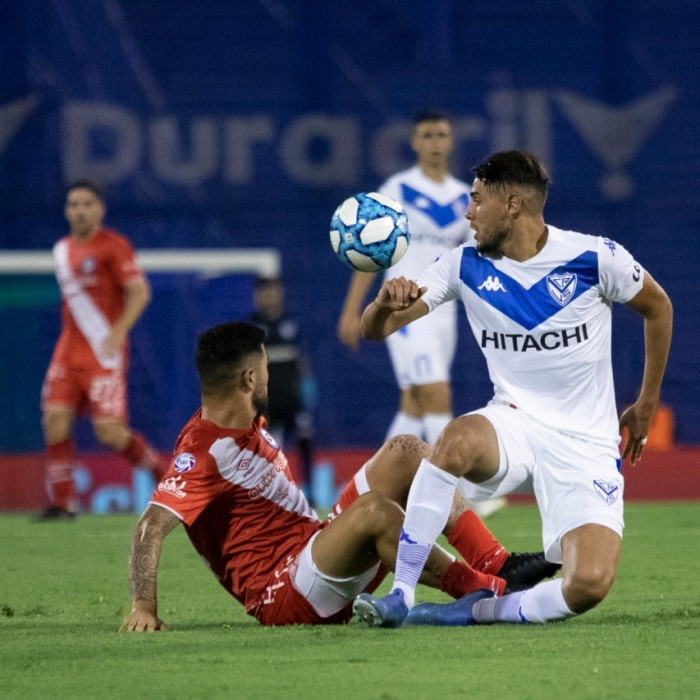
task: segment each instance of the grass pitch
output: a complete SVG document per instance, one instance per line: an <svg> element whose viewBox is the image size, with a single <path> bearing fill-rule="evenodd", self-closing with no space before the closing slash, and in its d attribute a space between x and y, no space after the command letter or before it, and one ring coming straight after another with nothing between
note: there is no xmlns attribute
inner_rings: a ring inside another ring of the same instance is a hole
<svg viewBox="0 0 700 700"><path fill-rule="evenodd" d="M397 630L368 630L355 621L343 627L262 628L216 583L179 528L166 539L159 577L160 615L175 631L145 635L116 632L129 606L127 578L128 541L137 516L83 516L75 522L32 523L26 515L0 515L0 696L7 699L52 698L403 698L457 698L462 697L547 698L696 698L700 696L700 590L697 554L700 537L700 503L633 504L626 507L626 531L619 577L608 599L596 610L567 622L542 626L495 626L462 628L404 628ZM540 548L539 516L534 506L512 506L487 521L497 536L514 552ZM441 594L421 587L418 599L445 600Z"/></svg>

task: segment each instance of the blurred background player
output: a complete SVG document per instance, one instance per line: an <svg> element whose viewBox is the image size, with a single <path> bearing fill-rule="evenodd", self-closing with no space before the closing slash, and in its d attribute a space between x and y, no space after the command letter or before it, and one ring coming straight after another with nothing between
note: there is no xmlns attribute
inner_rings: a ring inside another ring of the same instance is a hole
<svg viewBox="0 0 700 700"><path fill-rule="evenodd" d="M423 111L416 116L411 146L417 157L417 163L407 170L395 174L379 187L378 191L391 197L402 204L408 216L411 238L408 250L404 257L385 274L385 279L402 276L413 280L437 257L469 240L472 234L465 216L469 203L470 186L449 173L449 161L454 145L451 123L446 115L435 111ZM387 439L399 434L417 435L432 445L452 417L450 373L457 342L457 306L452 302L443 305L433 313L389 336L386 342L400 392L399 408L387 432ZM352 275L338 325L338 336L342 343L354 351L358 350L360 338L360 319L366 296L375 279L375 274L356 271ZM474 506L484 518L506 504L504 499L497 498Z"/></svg>
<svg viewBox="0 0 700 700"><path fill-rule="evenodd" d="M105 211L104 197L99 187L88 181L77 181L68 187L64 211L70 233L58 241L53 250L56 274L62 298L62 328L43 383L41 402L44 437L48 456L45 480L50 504L39 519L74 518L77 512L73 475L75 456L71 433L76 415L84 409L89 409L96 439L121 455L132 465L147 468L159 479L166 465L145 438L127 426L128 334L150 301L150 287L127 239L118 233L102 228Z"/></svg>
<svg viewBox="0 0 700 700"><path fill-rule="evenodd" d="M254 293L254 310L247 320L265 330L265 345L269 356L270 392L265 416L268 422L268 430L281 446L295 445L299 456L303 492L313 503L312 484L313 462L313 418L310 412L315 402L316 386L307 357L302 348L300 327L297 321L286 312L284 290L280 277L267 277L261 276L256 279Z"/></svg>

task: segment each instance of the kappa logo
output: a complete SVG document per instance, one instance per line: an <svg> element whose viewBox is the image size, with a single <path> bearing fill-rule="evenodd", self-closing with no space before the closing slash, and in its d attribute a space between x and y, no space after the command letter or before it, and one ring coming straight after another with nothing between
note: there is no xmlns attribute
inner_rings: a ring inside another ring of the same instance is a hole
<svg viewBox="0 0 700 700"><path fill-rule="evenodd" d="M488 291L500 291L507 292L507 291L500 281L498 276L493 276L489 275L485 282L484 282L476 289L480 290L485 289Z"/></svg>
<svg viewBox="0 0 700 700"><path fill-rule="evenodd" d="M417 544L417 542L411 539L404 529L402 528L400 532L399 542L405 542L409 544Z"/></svg>
<svg viewBox="0 0 700 700"><path fill-rule="evenodd" d="M617 501L619 494L619 486L613 482L610 482L602 480L594 480L593 482L594 488L598 496L608 505L612 505Z"/></svg>
<svg viewBox="0 0 700 700"><path fill-rule="evenodd" d="M607 238L603 238L603 243L608 247L610 251L613 256L615 255L616 247L617 247L615 243L611 240Z"/></svg>
<svg viewBox="0 0 700 700"><path fill-rule="evenodd" d="M546 279L548 290L553 299L562 307L566 305L573 297L577 283L577 275L574 273L566 273L548 275Z"/></svg>

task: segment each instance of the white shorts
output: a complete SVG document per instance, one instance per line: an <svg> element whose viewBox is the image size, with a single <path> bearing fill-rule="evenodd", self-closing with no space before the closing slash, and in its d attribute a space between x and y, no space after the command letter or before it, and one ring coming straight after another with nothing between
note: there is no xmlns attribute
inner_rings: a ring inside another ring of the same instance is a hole
<svg viewBox="0 0 700 700"><path fill-rule="evenodd" d="M361 575L355 577L344 579L333 578L321 572L313 561L312 554L312 545L318 532L308 542L298 557L298 567L292 579L293 586L310 604L320 617L328 617L335 614L344 608L369 585L379 570L379 563Z"/></svg>
<svg viewBox="0 0 700 700"><path fill-rule="evenodd" d="M458 490L468 499L479 501L512 493L535 493L542 520L542 537L547 561L562 563L561 538L568 532L585 524L599 524L614 530L621 538L624 525L623 514L623 495L624 479L619 471L620 459L618 449L611 447L603 447L545 427L510 406L493 404L472 413L483 415L495 428L499 441L500 461L498 474L485 482L474 484L464 479L459 479Z"/></svg>
<svg viewBox="0 0 700 700"><path fill-rule="evenodd" d="M449 382L451 367L457 343L457 323L456 308L441 308L411 323L387 337L386 342L398 385L402 390L417 385L424 385L442 382Z"/></svg>

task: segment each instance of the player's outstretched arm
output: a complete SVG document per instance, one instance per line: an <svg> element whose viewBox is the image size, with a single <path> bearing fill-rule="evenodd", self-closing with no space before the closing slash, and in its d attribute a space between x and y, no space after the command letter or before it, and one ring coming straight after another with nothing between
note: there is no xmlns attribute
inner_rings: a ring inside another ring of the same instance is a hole
<svg viewBox="0 0 700 700"><path fill-rule="evenodd" d="M133 533L131 554L129 583L132 602L132 610L122 623L121 630L139 632L167 631L171 629L157 617L157 572L164 538L169 534L180 521L174 514L162 507L150 505L141 517Z"/></svg>
<svg viewBox="0 0 700 700"><path fill-rule="evenodd" d="M673 310L670 298L646 270L642 289L627 305L642 314L644 322L645 363L642 383L639 395L634 404L624 411L620 419L620 427L628 428L628 439L623 452L623 458L630 455L631 463L635 464L641 454L658 403L662 381L670 348L673 320Z"/></svg>
<svg viewBox="0 0 700 700"><path fill-rule="evenodd" d="M419 287L415 281L401 277L384 282L375 300L368 305L362 314L361 323L361 332L364 337L371 340L382 340L392 333L428 313L428 306L419 298L427 291L427 287Z"/></svg>

